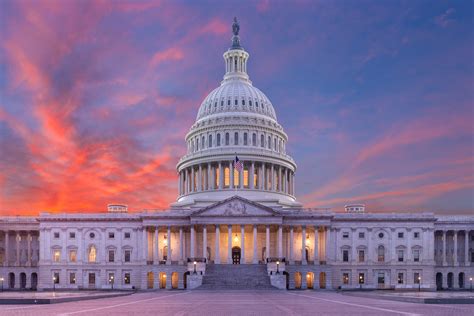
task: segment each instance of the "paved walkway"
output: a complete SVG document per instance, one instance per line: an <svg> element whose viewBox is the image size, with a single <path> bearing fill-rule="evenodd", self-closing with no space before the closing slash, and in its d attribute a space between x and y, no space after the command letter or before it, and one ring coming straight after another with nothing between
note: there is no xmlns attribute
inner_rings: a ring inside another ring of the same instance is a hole
<svg viewBox="0 0 474 316"><path fill-rule="evenodd" d="M139 315L173 315L177 316L192 315L349 315L353 316L386 315L427 315L431 316L442 315L474 315L474 305L432 305L398 302L343 295L333 292L292 291L164 291L132 294L128 296L48 305L0 305L0 315L31 315L35 316L48 315Z"/></svg>

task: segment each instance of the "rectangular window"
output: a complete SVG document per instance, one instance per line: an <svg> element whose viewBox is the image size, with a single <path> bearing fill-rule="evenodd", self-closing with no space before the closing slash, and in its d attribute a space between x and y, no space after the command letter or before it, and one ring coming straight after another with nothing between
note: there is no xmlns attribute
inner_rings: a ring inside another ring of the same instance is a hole
<svg viewBox="0 0 474 316"><path fill-rule="evenodd" d="M229 188L230 186L230 170L227 166L225 169L224 167L224 188Z"/></svg>
<svg viewBox="0 0 474 316"><path fill-rule="evenodd" d="M238 134L236 131L234 134L234 145L238 145L239 143Z"/></svg>
<svg viewBox="0 0 474 316"><path fill-rule="evenodd" d="M220 182L220 168L215 168L215 188L219 188ZM212 189L214 188L209 188Z"/></svg>
<svg viewBox="0 0 474 316"><path fill-rule="evenodd" d="M76 278L75 273L70 273L69 276L69 283L72 284L76 284Z"/></svg>
<svg viewBox="0 0 474 316"><path fill-rule="evenodd" d="M53 275L53 281L55 284L59 284L60 282L60 277L59 272L54 272Z"/></svg>
<svg viewBox="0 0 474 316"><path fill-rule="evenodd" d="M60 235L59 232L54 232L54 237L55 239L59 239Z"/></svg>
<svg viewBox="0 0 474 316"><path fill-rule="evenodd" d="M359 284L364 284L365 282L365 274L363 273L359 273Z"/></svg>
<svg viewBox="0 0 474 316"><path fill-rule="evenodd" d="M414 275L414 284L419 284L421 281L421 277L419 272L415 272Z"/></svg>
<svg viewBox="0 0 474 316"><path fill-rule="evenodd" d="M345 239L349 238L349 232L343 232L342 237Z"/></svg>
<svg viewBox="0 0 474 316"><path fill-rule="evenodd" d="M125 273L124 276L124 284L129 284L131 283L130 274L131 273Z"/></svg>
<svg viewBox="0 0 474 316"><path fill-rule="evenodd" d="M347 284L345 285L349 284L349 273L343 273L343 284Z"/></svg>
<svg viewBox="0 0 474 316"><path fill-rule="evenodd" d="M109 232L108 235L109 240L110 239L114 239L114 232Z"/></svg>
<svg viewBox="0 0 474 316"><path fill-rule="evenodd" d="M71 239L75 239L75 232L70 232L69 235L70 240Z"/></svg>
<svg viewBox="0 0 474 316"><path fill-rule="evenodd" d="M419 239L420 237L420 233L418 232L414 232L414 237L415 239Z"/></svg>
<svg viewBox="0 0 474 316"><path fill-rule="evenodd" d="M349 260L349 251L347 250L343 250L343 262L348 262Z"/></svg>
<svg viewBox="0 0 474 316"><path fill-rule="evenodd" d="M248 145L248 134L246 133L244 133L244 145Z"/></svg>
<svg viewBox="0 0 474 316"><path fill-rule="evenodd" d="M76 262L77 260L77 251L75 250L70 250L69 255L69 261L72 262Z"/></svg>
<svg viewBox="0 0 474 316"><path fill-rule="evenodd" d="M420 260L420 250L418 249L414 249L413 252L413 258L414 262L419 262Z"/></svg>
<svg viewBox="0 0 474 316"><path fill-rule="evenodd" d="M248 188L249 186L249 173L248 169L244 169L243 173L244 172L243 177L244 183L243 181L244 188Z"/></svg>
<svg viewBox="0 0 474 316"><path fill-rule="evenodd" d="M131 251L129 250L125 250L124 255L124 262L130 262L131 256Z"/></svg>
<svg viewBox="0 0 474 316"><path fill-rule="evenodd" d="M363 250L359 250L358 255L359 253L359 262L364 262L365 260L365 251Z"/></svg>
<svg viewBox="0 0 474 316"><path fill-rule="evenodd" d="M254 134L256 133L252 134L252 145L255 146L256 146L256 134Z"/></svg>
<svg viewBox="0 0 474 316"><path fill-rule="evenodd" d="M398 262L403 262L404 260L404 251L402 250L397 250L398 258Z"/></svg>
<svg viewBox="0 0 474 316"><path fill-rule="evenodd" d="M239 187L240 183L240 176L239 172L235 167L234 169L234 186L235 188Z"/></svg>
<svg viewBox="0 0 474 316"><path fill-rule="evenodd" d="M359 232L359 237L360 239L364 239L365 237L365 233L363 232Z"/></svg>
<svg viewBox="0 0 474 316"><path fill-rule="evenodd" d="M59 250L54 250L53 253L53 261L55 262L59 262L60 260L61 255L61 251Z"/></svg>
<svg viewBox="0 0 474 316"><path fill-rule="evenodd" d="M114 284L115 280L115 278L114 273L109 273L108 278L109 285L110 284Z"/></svg>
<svg viewBox="0 0 474 316"><path fill-rule="evenodd" d="M398 238L403 238L404 237L404 233L402 232L398 232Z"/></svg>
<svg viewBox="0 0 474 316"><path fill-rule="evenodd" d="M130 239L130 232L125 232L124 235L124 239Z"/></svg>
<svg viewBox="0 0 474 316"><path fill-rule="evenodd" d="M114 262L115 251L113 250L109 250L108 253L108 261L110 262Z"/></svg>
<svg viewBox="0 0 474 316"><path fill-rule="evenodd" d="M398 284L403 284L404 282L404 273L400 272L398 274L398 278L397 280Z"/></svg>

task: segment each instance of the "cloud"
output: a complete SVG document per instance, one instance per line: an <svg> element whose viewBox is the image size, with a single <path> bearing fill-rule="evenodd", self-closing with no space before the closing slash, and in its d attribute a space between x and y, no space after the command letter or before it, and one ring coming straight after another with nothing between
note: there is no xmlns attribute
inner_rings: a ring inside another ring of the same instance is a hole
<svg viewBox="0 0 474 316"><path fill-rule="evenodd" d="M448 27L451 24L455 21L453 17L453 16L456 12L457 11L453 8L448 8L444 13L440 15L435 17L435 23L444 28Z"/></svg>

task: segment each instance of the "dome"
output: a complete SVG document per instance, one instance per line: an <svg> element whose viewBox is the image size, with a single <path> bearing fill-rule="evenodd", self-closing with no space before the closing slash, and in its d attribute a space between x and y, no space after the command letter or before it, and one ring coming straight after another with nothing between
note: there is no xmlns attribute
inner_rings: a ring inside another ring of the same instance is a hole
<svg viewBox="0 0 474 316"><path fill-rule="evenodd" d="M221 86L213 90L204 100L200 106L196 120L198 121L204 118L208 118L220 116L227 114L236 115L242 114L242 115L254 113L275 120L277 120L274 108L270 101L264 93L247 81L238 78L233 80L226 80L222 82Z"/></svg>

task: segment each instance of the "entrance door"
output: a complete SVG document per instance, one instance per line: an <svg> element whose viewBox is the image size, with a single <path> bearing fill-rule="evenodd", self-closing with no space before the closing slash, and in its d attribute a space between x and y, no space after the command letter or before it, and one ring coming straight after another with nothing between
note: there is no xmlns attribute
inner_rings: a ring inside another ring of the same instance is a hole
<svg viewBox="0 0 474 316"><path fill-rule="evenodd" d="M89 288L95 288L96 277L95 279L95 273L89 273L88 278L89 283L88 281Z"/></svg>
<svg viewBox="0 0 474 316"><path fill-rule="evenodd" d="M241 254L241 248L236 246L232 248L232 254L233 264L240 264Z"/></svg>
<svg viewBox="0 0 474 316"><path fill-rule="evenodd" d="M436 275L436 284L437 290L442 290L442 273L438 272Z"/></svg>
<svg viewBox="0 0 474 316"><path fill-rule="evenodd" d="M31 276L31 288L32 290L36 290L37 288L37 284L38 280L37 273L32 273Z"/></svg>
<svg viewBox="0 0 474 316"><path fill-rule="evenodd" d="M383 288L385 284L385 273L383 272L378 272L378 276L377 278L378 282L378 286L379 288Z"/></svg>

